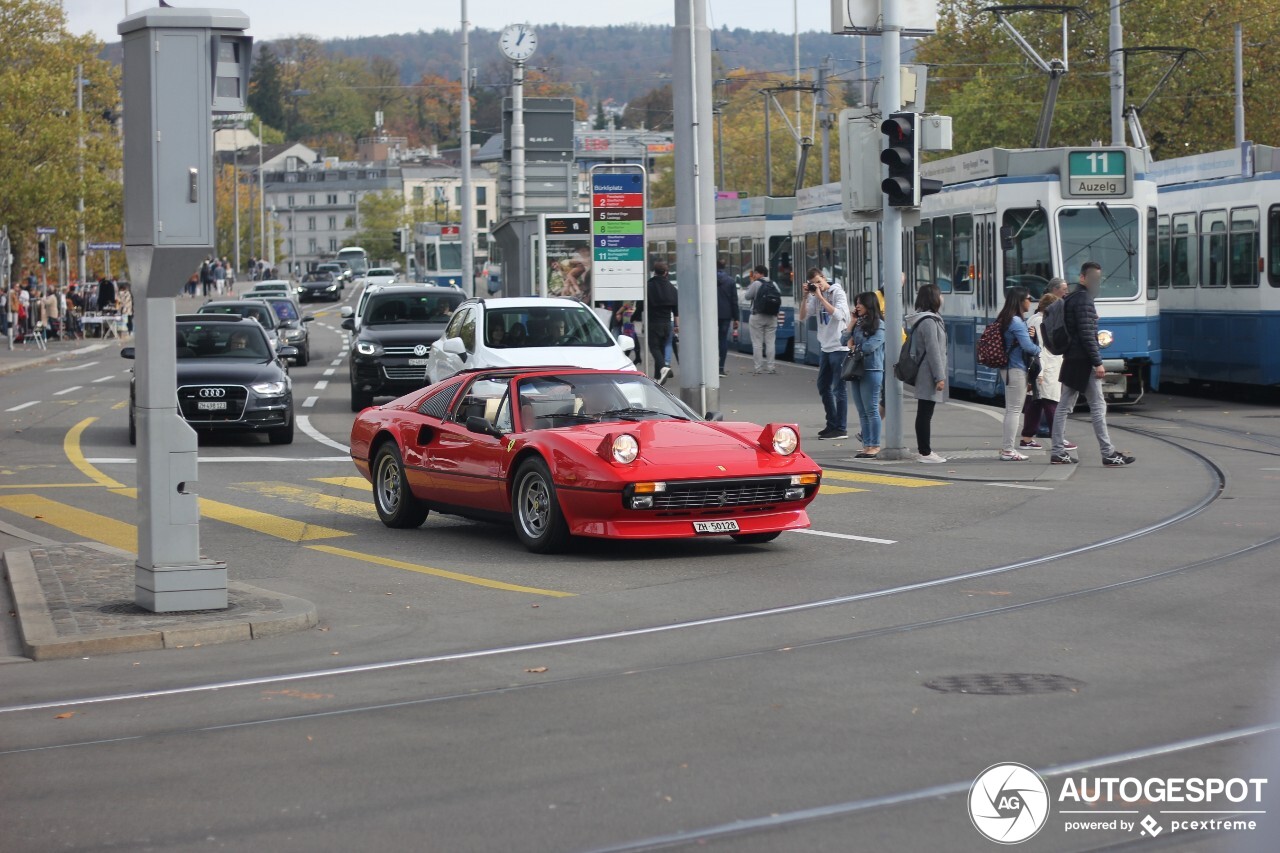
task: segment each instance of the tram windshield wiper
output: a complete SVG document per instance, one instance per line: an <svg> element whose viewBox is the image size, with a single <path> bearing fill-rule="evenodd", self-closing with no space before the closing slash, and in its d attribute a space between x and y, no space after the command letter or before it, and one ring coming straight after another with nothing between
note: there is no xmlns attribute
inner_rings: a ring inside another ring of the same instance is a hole
<svg viewBox="0 0 1280 853"><path fill-rule="evenodd" d="M1105 202L1100 201L1096 204L1104 219L1121 244L1122 247L1131 258L1136 254L1137 250L1129 240L1127 235L1120 229L1109 207Z"/></svg>

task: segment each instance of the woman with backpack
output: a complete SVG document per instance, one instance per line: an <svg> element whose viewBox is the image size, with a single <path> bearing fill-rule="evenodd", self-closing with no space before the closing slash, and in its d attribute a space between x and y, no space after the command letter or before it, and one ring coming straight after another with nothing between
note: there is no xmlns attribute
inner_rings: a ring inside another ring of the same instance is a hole
<svg viewBox="0 0 1280 853"><path fill-rule="evenodd" d="M1040 449L1044 446L1035 439L1043 419L1052 423L1061 395L1060 372L1063 359L1061 355L1056 355L1042 344L1040 354L1040 370L1034 378L1030 380L1019 449ZM1039 301L1035 314L1028 322L1029 333L1043 344L1045 339L1041 333L1047 309L1061 298L1054 292L1046 291ZM1072 444L1069 449L1076 447Z"/></svg>
<svg viewBox="0 0 1280 853"><path fill-rule="evenodd" d="M859 415L863 448L854 458L873 459L879 455L882 425L879 403L884 374L884 329L876 293L867 291L857 295L855 302L852 335L848 342L850 353L858 352L862 353L863 371L861 376L850 380L852 387L852 395Z"/></svg>
<svg viewBox="0 0 1280 853"><path fill-rule="evenodd" d="M1002 442L1000 457L1001 461L1024 461L1029 458L1014 447L1021 429L1022 415L1028 384L1028 372L1032 359L1040 354L1041 349L1031 338L1023 315L1031 309L1032 299L1028 290L1022 286L1007 289L1005 303L996 319L1007 355L1007 366L1000 372L1005 388L1005 407Z"/></svg>
<svg viewBox="0 0 1280 853"><path fill-rule="evenodd" d="M912 365L918 365L914 383L914 390L917 402L915 426L919 462L929 464L945 463L947 459L933 451L931 445L931 423L936 405L947 400L947 339L945 325L940 315L942 304L942 293L936 285L928 284L918 288L915 300L915 312L905 317L905 326L909 337L904 349Z"/></svg>

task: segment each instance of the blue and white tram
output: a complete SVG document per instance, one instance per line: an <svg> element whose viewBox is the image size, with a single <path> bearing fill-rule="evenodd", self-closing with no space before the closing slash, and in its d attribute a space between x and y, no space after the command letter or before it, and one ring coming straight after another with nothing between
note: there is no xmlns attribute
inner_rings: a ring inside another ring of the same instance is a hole
<svg viewBox="0 0 1280 853"><path fill-rule="evenodd" d="M919 223L905 231L903 252L904 300L909 311L917 287L935 283L944 295L943 314L948 330L950 385L990 398L1003 392L997 371L977 363L977 339L998 313L1007 287L1024 286L1038 299L1051 277L1061 276L1074 284L1083 261L1092 260L1102 264L1104 280L1097 301L1106 378L1103 386L1110 399L1133 400L1160 381L1160 328L1154 275L1148 275L1157 220L1155 184L1135 168L1142 164L1140 152L1125 148L1021 150L991 149L926 163L923 176L944 181L942 192L924 198ZM838 185L803 190L793 220L793 244L804 247L804 269L815 265L840 280L850 295L880 287L879 224L869 221L850 223L843 218ZM806 351L814 330L801 328L796 351ZM1092 180L1083 172L1093 169L1102 177Z"/></svg>
<svg viewBox="0 0 1280 853"><path fill-rule="evenodd" d="M769 268L772 280L780 286L782 298L776 341L778 358L797 358L795 326L796 308L792 266L791 216L797 201L792 198L750 198L717 200L716 208L717 260L724 259L739 288L740 332L736 346L743 352L752 352L748 330L750 306L742 297L749 283L749 273L754 266L764 265ZM648 262L662 261L667 264L672 280L678 285L676 254L677 243L674 208L656 208L649 210L647 236Z"/></svg>
<svg viewBox="0 0 1280 853"><path fill-rule="evenodd" d="M1178 382L1213 382L1269 386L1280 385L1280 262L1280 150L1269 146L1252 146L1252 169L1241 168L1247 161L1239 148L1157 162L1148 170L1159 187L1159 215L1156 233L1147 237L1158 244L1157 282L1160 296L1162 336L1165 348L1163 378Z"/></svg>
<svg viewBox="0 0 1280 853"><path fill-rule="evenodd" d="M412 258L414 269L408 272L410 280L440 286L463 287L466 280L463 269L462 250L460 226L434 223L416 223L414 250Z"/></svg>

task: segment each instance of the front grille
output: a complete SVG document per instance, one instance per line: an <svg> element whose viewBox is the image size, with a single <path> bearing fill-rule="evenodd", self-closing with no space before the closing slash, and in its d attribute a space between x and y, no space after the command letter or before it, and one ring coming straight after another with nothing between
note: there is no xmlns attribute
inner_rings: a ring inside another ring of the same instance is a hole
<svg viewBox="0 0 1280 853"><path fill-rule="evenodd" d="M242 418L247 403L248 391L246 387L237 385L200 385L198 386L183 386L178 389L179 408L184 418L192 422L220 422L237 421ZM208 402L227 402L226 408L221 410L201 410L198 404L203 401ZM221 396L213 396L213 392L221 392Z"/></svg>
<svg viewBox="0 0 1280 853"><path fill-rule="evenodd" d="M773 479L668 483L666 491L654 494L654 510L717 508L781 502L791 481L787 479Z"/></svg>
<svg viewBox="0 0 1280 853"><path fill-rule="evenodd" d="M404 367L383 365L383 372L386 378L390 380L400 381L413 380L425 380L426 376L426 366Z"/></svg>
<svg viewBox="0 0 1280 853"><path fill-rule="evenodd" d="M421 344L426 348L426 352L420 355L414 352L416 345L398 346L390 346L384 347L385 354L389 356L404 357L412 357L425 358L430 350L430 345L426 344Z"/></svg>

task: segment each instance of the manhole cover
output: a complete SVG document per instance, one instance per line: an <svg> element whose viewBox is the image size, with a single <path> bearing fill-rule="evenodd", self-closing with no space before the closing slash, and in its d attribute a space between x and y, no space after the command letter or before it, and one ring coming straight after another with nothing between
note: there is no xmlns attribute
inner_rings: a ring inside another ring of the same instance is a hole
<svg viewBox="0 0 1280 853"><path fill-rule="evenodd" d="M168 617L207 614L219 614L238 609L239 605L230 601L226 609L171 611L161 613L155 613L142 607L131 601L123 601L104 605L97 608L99 612L112 615L136 615Z"/></svg>
<svg viewBox="0 0 1280 853"><path fill-rule="evenodd" d="M1036 673L979 673L944 676L925 682L924 686L939 692L1005 696L1043 694L1058 692L1075 691L1084 686L1084 682L1061 675Z"/></svg>

